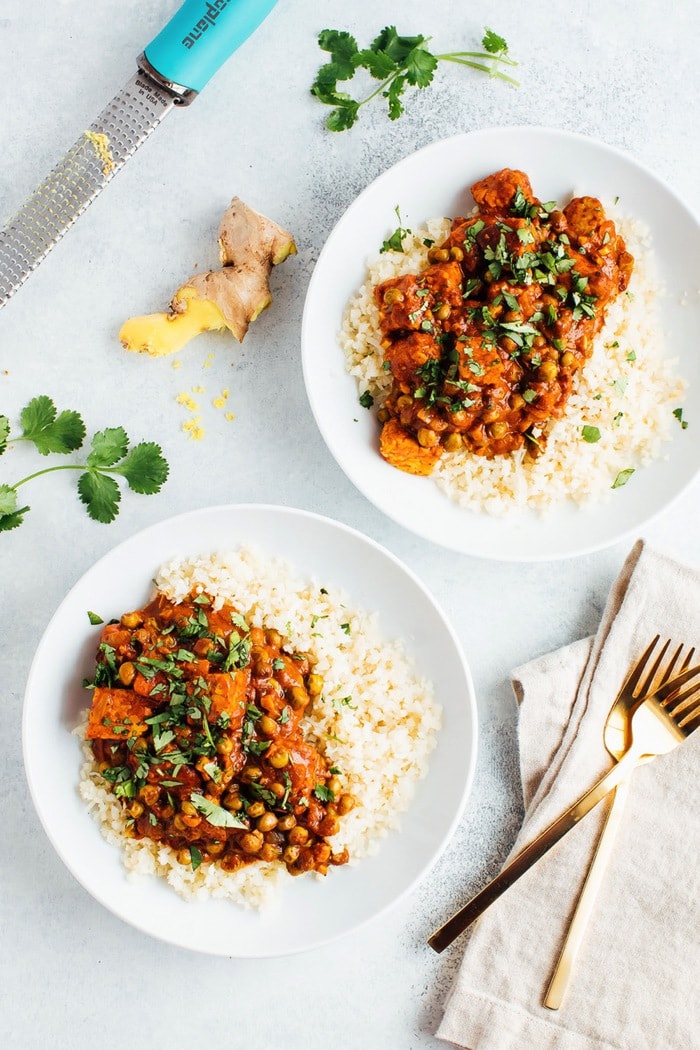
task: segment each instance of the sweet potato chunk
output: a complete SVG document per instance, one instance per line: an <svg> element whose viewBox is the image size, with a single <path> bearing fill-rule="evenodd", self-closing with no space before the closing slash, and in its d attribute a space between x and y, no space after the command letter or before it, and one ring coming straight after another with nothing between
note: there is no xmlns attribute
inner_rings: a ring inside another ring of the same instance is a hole
<svg viewBox="0 0 700 1050"><path fill-rule="evenodd" d="M431 358L441 358L441 349L433 335L426 332L413 332L404 339L398 339L385 349L385 357L391 367L391 373L399 383L409 383L415 379L416 370Z"/></svg>
<svg viewBox="0 0 700 1050"><path fill-rule="evenodd" d="M380 434L380 453L389 464L407 473L423 476L429 475L432 471L441 454L441 447L424 448L396 419L391 418L385 423Z"/></svg>
<svg viewBox="0 0 700 1050"><path fill-rule="evenodd" d="M475 183L471 188L472 195L482 214L492 213L500 213L510 208L518 190L519 189L527 201L531 203L535 200L529 178L523 171L505 168Z"/></svg>
<svg viewBox="0 0 700 1050"><path fill-rule="evenodd" d="M223 715L228 716L228 728L237 729L243 723L246 701L246 693L250 679L250 668L236 670L229 674L213 674L204 676L211 699L211 705L208 716L210 722L215 722Z"/></svg>
<svg viewBox="0 0 700 1050"><path fill-rule="evenodd" d="M95 687L91 709L86 734L87 739L106 739L123 740L141 735L146 732L145 719L153 714L153 707L130 689L106 687Z"/></svg>

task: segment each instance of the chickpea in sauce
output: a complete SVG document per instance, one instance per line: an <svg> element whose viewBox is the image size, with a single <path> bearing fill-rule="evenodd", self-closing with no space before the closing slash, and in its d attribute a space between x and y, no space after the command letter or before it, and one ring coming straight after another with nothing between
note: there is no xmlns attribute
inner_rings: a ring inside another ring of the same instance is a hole
<svg viewBox="0 0 700 1050"><path fill-rule="evenodd" d="M309 871L326 874L330 866L348 862L347 850L335 851L329 841L355 803L321 753L304 738L301 722L305 712L323 690L323 678L314 671L311 654L292 652L279 632L250 626L238 610L227 604L215 610L207 594L195 594L178 604L159 594L149 605L105 626L99 643L87 733L100 772L127 810L129 834L171 846L180 862L195 869L202 863L214 863L229 873L256 861L279 862L294 876Z"/></svg>
<svg viewBox="0 0 700 1050"><path fill-rule="evenodd" d="M463 449L489 459L524 448L531 458L543 450L552 423L563 414L578 372L592 353L594 339L604 322L605 306L628 286L634 261L598 199L575 197L562 211L535 198L528 177L522 172L505 168L470 187L478 212L468 218L454 218L449 236L442 245L430 247L427 267L420 273L391 278L375 287L385 364L392 376L392 388L380 411L380 453L394 467L418 475L429 475L442 454Z"/></svg>

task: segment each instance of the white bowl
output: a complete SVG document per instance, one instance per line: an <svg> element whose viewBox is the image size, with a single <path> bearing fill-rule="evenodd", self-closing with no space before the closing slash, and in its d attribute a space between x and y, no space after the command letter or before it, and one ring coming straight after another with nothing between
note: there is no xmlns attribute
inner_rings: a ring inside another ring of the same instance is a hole
<svg viewBox="0 0 700 1050"><path fill-rule="evenodd" d="M390 553L355 530L327 518L297 510L268 506L228 506L197 511L165 521L133 536L97 562L69 592L49 624L36 653L27 683L23 721L24 760L31 794L43 826L63 862L91 895L122 919L149 934L185 948L232 957L278 956L311 948L353 930L398 901L426 874L451 836L463 812L473 776L477 742L476 706L470 674L454 632L420 581ZM86 613L97 609L106 619L144 603L152 589L151 581L160 565L176 556L232 550L243 543L291 563L300 572L344 589L355 606L377 611L385 638L402 637L421 674L434 682L436 699L443 707L443 726L426 775L402 821L401 830L383 838L378 854L355 865L333 869L324 880L304 877L286 881L279 904L260 915L223 900L184 901L163 880L146 875L136 882L127 880L118 849L107 843L77 792L82 750L72 731L88 701L81 681L93 671L97 634Z"/></svg>
<svg viewBox="0 0 700 1050"><path fill-rule="evenodd" d="M484 557L522 561L559 558L598 549L635 533L684 490L698 472L698 443L678 426L668 447L668 457L635 472L634 482L617 490L607 503L580 509L571 504L558 506L544 516L534 511L516 511L502 518L467 510L450 501L430 478L413 477L388 465L378 453L378 426L373 414L359 407L356 380L347 373L338 335L345 306L364 281L366 263L396 225L395 208L399 206L403 227L416 228L430 217L462 215L473 205L468 187L478 179L504 167L522 169L530 176L536 195L543 200L565 200L575 193L585 193L611 201L618 197L625 214L643 221L650 230L659 274L667 292L662 302L662 320L670 356L678 358L678 371L689 383L683 411L691 424L700 425L700 356L697 352L697 334L700 329L700 223L678 197L651 172L618 150L576 134L542 128L514 127L473 132L440 141L404 159L375 180L348 209L330 235L320 255L309 286L302 324L302 357L307 394L320 431L340 467L363 494L389 517L422 537L457 551Z"/></svg>

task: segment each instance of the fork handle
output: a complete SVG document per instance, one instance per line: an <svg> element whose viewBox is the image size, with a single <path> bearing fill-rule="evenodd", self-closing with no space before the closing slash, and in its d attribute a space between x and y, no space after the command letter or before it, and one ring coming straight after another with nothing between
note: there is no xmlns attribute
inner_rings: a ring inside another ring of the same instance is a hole
<svg viewBox="0 0 700 1050"><path fill-rule="evenodd" d="M600 889L622 819L631 783L629 778L622 781L614 790L612 802L592 860L543 1002L549 1009L558 1010L562 1002Z"/></svg>
<svg viewBox="0 0 700 1050"><path fill-rule="evenodd" d="M627 777L638 758L629 750L626 755L617 763L591 788L515 857L496 877L431 936L427 943L438 953L442 952L496 900L543 856L617 785Z"/></svg>

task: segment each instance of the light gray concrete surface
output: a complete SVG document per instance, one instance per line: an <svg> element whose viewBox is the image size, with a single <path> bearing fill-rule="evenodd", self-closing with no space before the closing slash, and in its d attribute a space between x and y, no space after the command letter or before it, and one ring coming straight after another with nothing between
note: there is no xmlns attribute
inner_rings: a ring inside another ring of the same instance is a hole
<svg viewBox="0 0 700 1050"><path fill-rule="evenodd" d="M109 527L89 521L64 476L57 475L26 491L33 509L20 530L0 535L2 714L0 721L0 1037L7 1048L186 1047L215 1043L248 1049L428 1050L460 950L436 958L424 943L430 930L494 870L513 838L520 818L516 715L507 677L511 666L594 631L610 585L627 552L628 543L552 566L479 561L426 544L376 511L339 471L316 428L305 397L299 354L300 321L308 279L326 236L358 192L388 166L423 145L461 131L510 124L542 124L595 136L643 161L693 206L700 158L695 122L700 96L697 56L700 9L689 0L666 6L643 0L570 5L502 0L492 4L283 0L189 109L173 113L0 315L0 412L15 420L23 404L40 392L83 412L89 431L123 423L132 438L160 440L171 463L171 477L159 497L125 497L121 516ZM328 947L291 959L249 962L196 956L150 939L110 915L82 890L57 857L36 818L23 775L20 732L23 691L33 652L56 605L83 572L118 541L171 514L220 502L274 502L310 509L347 522L390 548L426 582L456 627L474 674L482 731L476 783L463 822L437 866L410 898L376 922ZM1 7L0 223L4 222L132 73L135 57L178 5L175 0L33 0L3 0ZM274 274L275 305L255 325L242 347L222 336L205 336L181 355L182 367L123 353L116 336L124 317L164 305L184 274L214 262L211 231L234 193L295 232L300 253ZM333 136L322 127L325 112L308 91L322 58L315 37L324 27L345 28L369 42L384 25L396 22L400 31L431 34L438 50L474 47L487 23L506 37L520 63L518 91L459 67L440 68L432 88L409 99L404 118L391 124L378 105L351 132ZM690 561L700 558L697 484L644 532L649 540ZM204 385L204 442L186 439L178 391ZM208 403L228 386L232 424ZM16 479L10 455L0 460L0 482Z"/></svg>

